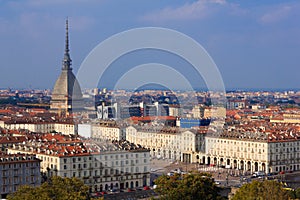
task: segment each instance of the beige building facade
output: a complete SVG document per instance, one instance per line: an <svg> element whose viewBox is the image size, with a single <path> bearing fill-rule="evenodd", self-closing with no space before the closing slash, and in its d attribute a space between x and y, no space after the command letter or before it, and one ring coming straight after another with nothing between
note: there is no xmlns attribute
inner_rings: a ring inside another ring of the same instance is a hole
<svg viewBox="0 0 300 200"><path fill-rule="evenodd" d="M96 139L111 140L125 140L126 138L126 133L125 128L123 128L119 127L116 123L110 122L107 123L103 122L101 123L95 123L91 125L91 137Z"/></svg>
<svg viewBox="0 0 300 200"><path fill-rule="evenodd" d="M288 135L279 135L259 133L233 133L228 135L216 136L206 136L205 140L206 148L205 154L199 153L200 163L219 166L240 170L246 172L264 171L265 173L287 171L296 171L300 170L300 151L299 147L300 143L300 137L295 135L292 136Z"/></svg>
<svg viewBox="0 0 300 200"><path fill-rule="evenodd" d="M140 145L150 150L150 155L153 157L182 161L191 163L196 161L196 152L203 151L205 147L204 142L204 134L195 130L189 130L177 128L173 128L153 127L130 126L126 128L126 139L130 142Z"/></svg>
<svg viewBox="0 0 300 200"><path fill-rule="evenodd" d="M34 122L14 121L0 121L0 127L12 130L26 129L32 132L41 133L49 133L54 131L58 133L61 133L65 135L76 134L78 134L78 125L74 123L64 122Z"/></svg>
<svg viewBox="0 0 300 200"><path fill-rule="evenodd" d="M148 150L133 145L125 142L116 142L113 144L98 145L92 144L84 144L92 147L86 148L85 146L78 144L66 148L62 146L57 148L50 145L40 146L36 144L32 143L13 145L13 147L8 149L8 153L32 153L36 154L36 157L42 160L40 170L48 176L58 175L64 177L76 177L81 179L90 187L91 191L104 191L110 188L118 188L122 189L146 186L150 186L150 171L149 167L150 161L150 154Z"/></svg>

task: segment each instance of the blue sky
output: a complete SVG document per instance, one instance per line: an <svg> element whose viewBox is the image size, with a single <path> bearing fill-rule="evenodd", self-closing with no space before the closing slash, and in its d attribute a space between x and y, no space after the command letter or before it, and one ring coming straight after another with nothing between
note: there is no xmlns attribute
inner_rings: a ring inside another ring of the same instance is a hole
<svg viewBox="0 0 300 200"><path fill-rule="evenodd" d="M68 15L70 26L70 42L71 56L75 73L79 68L84 59L93 48L101 42L114 34L134 28L152 26L170 28L181 32L191 37L203 46L210 55L220 70L226 88L300 88L299 78L300 66L300 1L278 0L251 1L225 0L214 0L182 1L176 0L156 1L124 0L120 1L108 0L26 0L22 1L12 0L0 0L0 88L52 88L60 72L64 48L65 20ZM130 55L128 59L143 60L144 53L137 53L136 57ZM157 56L158 58L154 61L164 63L171 56ZM125 59L124 63L130 64L130 60ZM147 58L144 62L152 62ZM170 67L173 62L169 62Z"/></svg>

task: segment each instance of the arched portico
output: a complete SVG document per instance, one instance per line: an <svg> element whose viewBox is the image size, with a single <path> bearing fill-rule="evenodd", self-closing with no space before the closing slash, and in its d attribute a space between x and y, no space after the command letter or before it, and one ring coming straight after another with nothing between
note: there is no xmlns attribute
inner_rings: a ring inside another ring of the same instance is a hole
<svg viewBox="0 0 300 200"><path fill-rule="evenodd" d="M266 167L265 163L263 163L261 164L262 168L262 171L266 172Z"/></svg>
<svg viewBox="0 0 300 200"><path fill-rule="evenodd" d="M254 165L254 171L258 171L259 170L258 166L258 162L255 162Z"/></svg>
<svg viewBox="0 0 300 200"><path fill-rule="evenodd" d="M242 159L240 162L240 169L243 170L244 170L244 161Z"/></svg>
<svg viewBox="0 0 300 200"><path fill-rule="evenodd" d="M237 169L237 160L234 160L233 163L233 168L236 169Z"/></svg>

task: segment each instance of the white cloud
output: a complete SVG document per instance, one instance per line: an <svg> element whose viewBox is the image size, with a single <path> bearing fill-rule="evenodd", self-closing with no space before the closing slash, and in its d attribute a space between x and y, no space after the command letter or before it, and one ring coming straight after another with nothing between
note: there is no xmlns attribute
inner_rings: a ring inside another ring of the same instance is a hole
<svg viewBox="0 0 300 200"><path fill-rule="evenodd" d="M224 5L228 3L224 0L199 0L193 3L188 3L180 7L175 8L169 7L163 9L146 15L142 17L142 20L156 22L162 21L179 20L188 20L201 19L205 18L211 14L214 10L214 6L219 5Z"/></svg>
<svg viewBox="0 0 300 200"><path fill-rule="evenodd" d="M292 10L292 7L287 5L283 6L281 6L274 9L264 14L260 19L261 22L264 23L272 23L280 21L288 17Z"/></svg>

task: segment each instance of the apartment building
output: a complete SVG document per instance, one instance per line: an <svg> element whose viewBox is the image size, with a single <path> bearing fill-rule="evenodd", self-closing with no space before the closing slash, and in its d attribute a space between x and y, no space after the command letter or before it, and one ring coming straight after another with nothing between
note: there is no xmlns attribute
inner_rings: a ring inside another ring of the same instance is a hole
<svg viewBox="0 0 300 200"><path fill-rule="evenodd" d="M131 144L127 141L121 141L99 142L92 140L82 140L74 139L70 140L66 137L63 139L58 141L54 139L48 139L47 142L39 140L27 142L24 144L17 144L7 150L10 153L31 153L36 155L42 161L40 170L48 176L58 175L64 177L77 177L83 180L85 184L90 186L91 191L102 191L114 187L122 189L140 187L150 185L150 171L149 167L150 157L149 150L145 149L140 146Z"/></svg>
<svg viewBox="0 0 300 200"><path fill-rule="evenodd" d="M13 143L14 144L20 143L26 141L26 137L24 136L18 136L6 135L2 135L4 136L0 136L0 152L2 152L7 153L7 149L8 147L12 147Z"/></svg>
<svg viewBox="0 0 300 200"><path fill-rule="evenodd" d="M205 154L199 154L200 162L206 164L212 164L218 166L224 166L228 168L237 169L246 172L263 171L267 173L271 172L292 171L298 171L300 164L300 151L299 147L300 141L300 133L275 133L253 132L225 132L221 134L211 134L206 136L205 141L206 146L205 149Z"/></svg>
<svg viewBox="0 0 300 200"><path fill-rule="evenodd" d="M126 139L134 144L138 144L150 150L150 154L152 157L163 158L174 160L178 160L191 163L196 161L196 152L204 152L205 144L204 145L205 140L204 137L206 133L206 128L195 130L197 129L191 129L189 130L185 129L181 129L177 127L147 126L130 126L126 128Z"/></svg>
<svg viewBox="0 0 300 200"><path fill-rule="evenodd" d="M278 117L279 116L275 116L271 117L270 122L277 123L300 123L300 114L296 113L291 113L293 114L287 113L286 113L282 114L282 115Z"/></svg>
<svg viewBox="0 0 300 200"><path fill-rule="evenodd" d="M9 154L1 153L0 156L0 192L1 198L6 198L7 195L16 191L20 186L25 185L38 186L41 184L40 169L40 164L41 160L34 155L30 154Z"/></svg>
<svg viewBox="0 0 300 200"><path fill-rule="evenodd" d="M110 120L102 120L91 124L91 137L96 139L111 140L124 140L126 139L126 135L125 128L120 127L117 123L116 121Z"/></svg>
<svg viewBox="0 0 300 200"><path fill-rule="evenodd" d="M37 120L39 121L33 120L22 120L24 119L17 120L13 119L15 120L0 120L0 127L8 129L13 130L25 129L33 132L42 133L47 133L54 132L61 133L66 135L73 134L78 134L78 125L71 120L65 121L43 121Z"/></svg>

